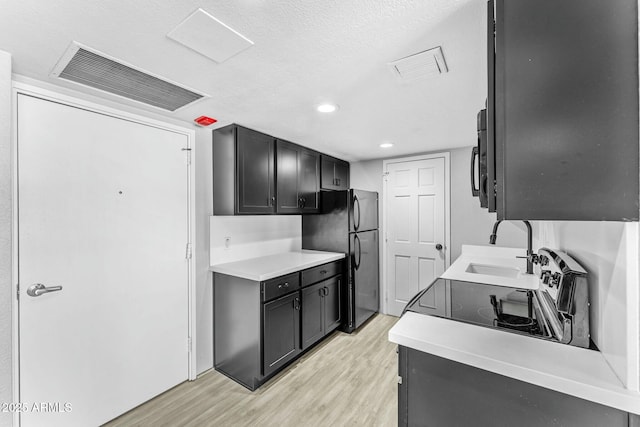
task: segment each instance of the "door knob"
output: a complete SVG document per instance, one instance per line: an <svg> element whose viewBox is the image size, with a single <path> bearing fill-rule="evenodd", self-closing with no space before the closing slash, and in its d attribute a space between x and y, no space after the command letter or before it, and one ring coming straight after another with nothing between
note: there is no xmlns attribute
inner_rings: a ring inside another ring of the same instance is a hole
<svg viewBox="0 0 640 427"><path fill-rule="evenodd" d="M60 291L63 289L62 286L57 286L47 287L44 285L39 283L31 286L27 289L27 294L32 297L37 297L42 295L46 293Z"/></svg>
<svg viewBox="0 0 640 427"><path fill-rule="evenodd" d="M438 250L439 251L443 249L443 245L439 243L435 245L436 250Z"/></svg>

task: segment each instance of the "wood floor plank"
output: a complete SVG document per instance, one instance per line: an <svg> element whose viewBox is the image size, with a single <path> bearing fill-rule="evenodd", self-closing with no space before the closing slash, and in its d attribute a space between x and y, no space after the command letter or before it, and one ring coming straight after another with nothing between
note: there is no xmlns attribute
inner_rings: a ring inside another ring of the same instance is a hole
<svg viewBox="0 0 640 427"><path fill-rule="evenodd" d="M181 384L105 425L109 427L154 426L204 427L213 426L275 426L279 427L320 426L395 426L397 422L397 361L396 346L387 340L388 332L399 318L378 314L356 332L351 334L337 332L310 351L256 391L251 392L223 375L213 370L206 372L194 381Z"/></svg>

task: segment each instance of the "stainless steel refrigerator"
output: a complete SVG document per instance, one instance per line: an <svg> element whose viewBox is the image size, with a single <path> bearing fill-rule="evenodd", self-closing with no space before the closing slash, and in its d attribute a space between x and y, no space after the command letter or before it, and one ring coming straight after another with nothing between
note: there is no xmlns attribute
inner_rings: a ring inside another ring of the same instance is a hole
<svg viewBox="0 0 640 427"><path fill-rule="evenodd" d="M302 216L302 248L307 249L341 252L346 254L346 284L343 288L343 323L342 330L350 333L359 327L368 319L379 310L379 252L378 229L378 193L374 192L351 189L351 190L322 192L321 197L322 210L320 214Z"/></svg>

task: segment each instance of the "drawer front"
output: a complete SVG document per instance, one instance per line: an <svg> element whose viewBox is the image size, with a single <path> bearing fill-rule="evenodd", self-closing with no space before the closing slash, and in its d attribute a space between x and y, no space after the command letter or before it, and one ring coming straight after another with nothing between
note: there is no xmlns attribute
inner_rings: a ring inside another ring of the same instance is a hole
<svg viewBox="0 0 640 427"><path fill-rule="evenodd" d="M329 278L341 273L342 260L337 261L325 264L302 271L302 287L312 284Z"/></svg>
<svg viewBox="0 0 640 427"><path fill-rule="evenodd" d="M299 272L296 272L285 276L282 276L272 279L263 282L263 301L267 301L296 290L300 288Z"/></svg>

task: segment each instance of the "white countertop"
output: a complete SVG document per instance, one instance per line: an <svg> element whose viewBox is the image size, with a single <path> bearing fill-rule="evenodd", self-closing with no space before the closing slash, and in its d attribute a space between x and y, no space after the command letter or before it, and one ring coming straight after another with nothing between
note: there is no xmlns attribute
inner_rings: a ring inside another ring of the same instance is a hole
<svg viewBox="0 0 640 427"><path fill-rule="evenodd" d="M406 312L389 333L389 340L394 343L468 365L629 412L640 414L640 393L628 390L618 378L600 352L516 334L433 316ZM538 289L538 276L526 274L526 261L514 257L526 255L526 250L500 247L463 245L462 254L441 277L447 279L531 289ZM470 264L518 269L517 277L505 277L468 272Z"/></svg>
<svg viewBox="0 0 640 427"><path fill-rule="evenodd" d="M213 265L210 266L210 271L243 278L255 281L263 281L301 270L344 258L345 254L341 253L307 250L300 250L302 251L287 252L228 263Z"/></svg>
<svg viewBox="0 0 640 427"><path fill-rule="evenodd" d="M485 246L463 245L461 255L445 272L441 277L445 279L484 283L494 285L516 287L528 289L537 289L539 284L539 279L536 275L530 274L526 274L526 259L516 258L518 256L526 256L526 249L497 247L493 246ZM505 267L516 273L515 277L506 277L488 274L481 274L468 272L469 267L472 263L481 266L494 266Z"/></svg>
<svg viewBox="0 0 640 427"><path fill-rule="evenodd" d="M611 369L600 352L552 342L441 318L407 311L389 332L389 340L394 343L526 382L629 412L640 414L640 394L627 390Z"/></svg>

